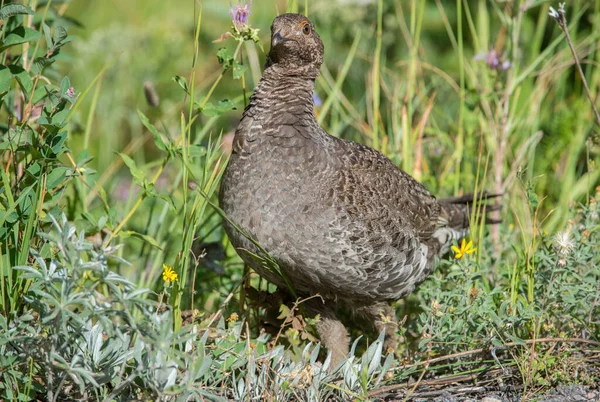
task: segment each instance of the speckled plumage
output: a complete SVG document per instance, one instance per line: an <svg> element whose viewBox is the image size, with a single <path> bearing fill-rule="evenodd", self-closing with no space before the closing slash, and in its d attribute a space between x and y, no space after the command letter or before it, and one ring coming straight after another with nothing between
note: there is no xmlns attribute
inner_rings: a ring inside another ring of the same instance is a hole
<svg viewBox="0 0 600 402"><path fill-rule="evenodd" d="M386 302L399 299L407 295L433 271L436 257L447 247L451 239L465 234L468 222L468 209L465 203L437 200L419 183L378 152L364 145L330 136L319 125L314 115L313 90L323 58L323 45L311 22L305 16L285 13L275 19L272 26L272 42L266 68L235 133L232 154L222 180L219 201L228 218L253 238L276 259L298 295L321 295L326 303L313 303L312 310L322 315L319 332L325 346L337 349L337 362L347 350L347 334L335 314L334 301L342 301L356 309L366 309L377 326L377 318ZM264 278L284 288L281 278L263 267L245 251L257 252L256 246L226 222L226 232L242 258Z"/></svg>

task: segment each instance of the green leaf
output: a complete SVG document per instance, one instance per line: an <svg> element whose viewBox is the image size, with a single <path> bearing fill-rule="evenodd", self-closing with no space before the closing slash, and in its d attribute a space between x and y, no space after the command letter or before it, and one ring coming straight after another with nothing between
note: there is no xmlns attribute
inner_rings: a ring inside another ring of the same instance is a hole
<svg viewBox="0 0 600 402"><path fill-rule="evenodd" d="M132 237L139 239L160 250L163 250L158 243L153 237L133 231L123 231L123 230L119 232L119 237L123 238L127 238Z"/></svg>
<svg viewBox="0 0 600 402"><path fill-rule="evenodd" d="M66 97L66 94L68 90L69 90L71 86L69 78L65 76L61 81L60 88L60 93L62 97Z"/></svg>
<svg viewBox="0 0 600 402"><path fill-rule="evenodd" d="M45 85L43 88L53 107L57 106L61 101L62 99L60 95L60 90L61 89L56 86L52 85ZM34 102L35 100L35 95L34 97Z"/></svg>
<svg viewBox="0 0 600 402"><path fill-rule="evenodd" d="M79 167L83 167L84 166L94 159L94 157L89 155L89 149L84 149L77 157L76 161L76 165Z"/></svg>
<svg viewBox="0 0 600 402"><path fill-rule="evenodd" d="M539 200L537 194L531 189L527 189L527 191L526 192L529 203L532 208L536 208L539 204Z"/></svg>
<svg viewBox="0 0 600 402"><path fill-rule="evenodd" d="M67 173L70 169L65 167L54 167L47 176L46 181L46 189L50 191L57 187L64 182L66 177Z"/></svg>
<svg viewBox="0 0 600 402"><path fill-rule="evenodd" d="M30 28L19 26L9 33L8 33L4 40L0 46L0 52L5 50L10 47L24 43L29 42L37 41L41 36L39 32Z"/></svg>
<svg viewBox="0 0 600 402"><path fill-rule="evenodd" d="M51 102L54 100L52 96L53 92L58 92L58 88L50 85L39 86L39 82L38 81L38 86L35 91L32 99L32 103L34 104L39 102L44 99L48 98Z"/></svg>
<svg viewBox="0 0 600 402"><path fill-rule="evenodd" d="M70 110L68 109L63 109L48 117L42 115L38 120L38 124L42 125L52 133L56 133L59 129L65 126L65 121L69 114Z"/></svg>
<svg viewBox="0 0 600 402"><path fill-rule="evenodd" d="M168 147L163 140L161 135L157 129L142 112L138 108L138 115L143 124L153 135L155 144L159 149L164 151L168 151Z"/></svg>
<svg viewBox="0 0 600 402"><path fill-rule="evenodd" d="M68 150L64 145L68 135L67 131L64 131L57 134L51 138L49 145L54 155L52 156L56 157L61 155Z"/></svg>
<svg viewBox="0 0 600 402"><path fill-rule="evenodd" d="M56 26L54 30L53 40L54 42L54 46L60 46L65 39L66 39L68 35L66 30L64 27L60 26Z"/></svg>
<svg viewBox="0 0 600 402"><path fill-rule="evenodd" d="M51 33L50 27L44 22L42 22L42 30L43 30L47 46L48 51L49 50L53 47L53 43Z"/></svg>
<svg viewBox="0 0 600 402"><path fill-rule="evenodd" d="M513 342L522 346L526 346L526 342L522 339L513 334L508 333L507 335L509 339Z"/></svg>
<svg viewBox="0 0 600 402"><path fill-rule="evenodd" d="M35 162L29 166L25 171L25 172L33 178L38 179L42 171L42 168L39 162Z"/></svg>
<svg viewBox="0 0 600 402"><path fill-rule="evenodd" d="M220 101L215 105L210 102L207 103L204 108L200 110L203 114L210 117L214 116L218 116L230 110L236 110L236 103L228 99L225 99Z"/></svg>
<svg viewBox="0 0 600 402"><path fill-rule="evenodd" d="M252 41L256 44L258 45L262 52L264 52L264 48L263 47L262 42L259 36L259 29L251 29L250 32L249 36Z"/></svg>
<svg viewBox="0 0 600 402"><path fill-rule="evenodd" d="M104 214L98 218L97 225L98 229L101 230L105 227L108 220L108 216Z"/></svg>
<svg viewBox="0 0 600 402"><path fill-rule="evenodd" d="M134 179L135 183L141 186L143 186L143 181L144 183L145 176L142 170L138 168L135 162L127 155L123 153L119 153L123 160L129 169Z"/></svg>
<svg viewBox="0 0 600 402"><path fill-rule="evenodd" d="M197 158L205 156L207 152L206 147L203 146L198 144L192 144L188 147L188 151L190 158Z"/></svg>
<svg viewBox="0 0 600 402"><path fill-rule="evenodd" d="M151 198L158 198L163 200L168 203L172 210L176 210L176 207L172 197L161 194L157 192L154 184L148 180L144 180L142 184L142 189L146 197Z"/></svg>
<svg viewBox="0 0 600 402"><path fill-rule="evenodd" d="M12 80L12 75L10 71L6 66L2 65L0 65L0 100L2 99L4 95L8 92L10 88L10 84Z"/></svg>
<svg viewBox="0 0 600 402"><path fill-rule="evenodd" d="M241 64L234 60L233 63L233 78L236 80L240 79L243 75L246 70L247 70L247 66Z"/></svg>
<svg viewBox="0 0 600 402"><path fill-rule="evenodd" d="M0 9L0 19L6 20L11 17L17 15L33 15L34 11L30 7L18 4L8 4Z"/></svg>
<svg viewBox="0 0 600 402"><path fill-rule="evenodd" d="M186 78L177 75L172 78L185 92L189 94L189 88L188 83Z"/></svg>
<svg viewBox="0 0 600 402"><path fill-rule="evenodd" d="M49 66L54 63L55 60L51 58L42 57L40 56L35 59L31 68L31 73L35 75L41 74L45 68Z"/></svg>
<svg viewBox="0 0 600 402"><path fill-rule="evenodd" d="M104 205L106 210L110 210L109 206L108 205L108 198L106 192L103 187L97 184L99 183L94 183L94 186L95 188L98 192L98 194Z"/></svg>
<svg viewBox="0 0 600 402"><path fill-rule="evenodd" d="M29 102L29 98L33 89L33 82L28 72L21 67L16 65L9 65L8 67L11 73L18 83L21 88L25 98L25 102Z"/></svg>
<svg viewBox="0 0 600 402"><path fill-rule="evenodd" d="M224 69L228 69L232 66L233 62L233 58L226 47L218 49L217 56L219 63L223 65Z"/></svg>

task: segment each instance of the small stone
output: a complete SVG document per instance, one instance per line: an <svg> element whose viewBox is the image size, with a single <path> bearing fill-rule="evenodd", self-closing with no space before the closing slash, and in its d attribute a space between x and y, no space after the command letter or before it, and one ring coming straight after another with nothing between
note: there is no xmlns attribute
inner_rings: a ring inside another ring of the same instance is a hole
<svg viewBox="0 0 600 402"><path fill-rule="evenodd" d="M487 396L489 397L485 397L480 401L483 402L503 402L502 400L494 397L491 397Z"/></svg>

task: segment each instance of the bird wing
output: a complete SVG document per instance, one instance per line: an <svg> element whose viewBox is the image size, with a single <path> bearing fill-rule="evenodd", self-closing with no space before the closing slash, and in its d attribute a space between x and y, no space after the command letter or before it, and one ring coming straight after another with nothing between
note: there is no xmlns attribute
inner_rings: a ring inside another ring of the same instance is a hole
<svg viewBox="0 0 600 402"><path fill-rule="evenodd" d="M431 237L432 233L444 223L440 218L441 207L435 198L425 187L395 165L386 157L380 153L364 145L344 140L338 140L338 156L339 162L335 186L337 201L344 206L348 214L361 221L367 222L376 220L383 230L395 231L400 229L414 233L420 240L425 240Z"/></svg>

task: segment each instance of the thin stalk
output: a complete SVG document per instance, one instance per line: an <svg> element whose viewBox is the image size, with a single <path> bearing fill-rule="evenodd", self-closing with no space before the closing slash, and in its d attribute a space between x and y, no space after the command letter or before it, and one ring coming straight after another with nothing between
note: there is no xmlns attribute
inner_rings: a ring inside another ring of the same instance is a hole
<svg viewBox="0 0 600 402"><path fill-rule="evenodd" d="M110 243L122 229L124 226L134 214L146 197L146 193L142 193L136 201L134 205L125 217L110 235L104 243L103 247L107 248ZM152 184L154 184L161 174L169 159L165 159L151 181Z"/></svg>
<svg viewBox="0 0 600 402"><path fill-rule="evenodd" d="M187 284L189 263L189 247L191 243L189 236L195 225L194 212L196 208L195 202L189 219L185 219L184 224L184 234L178 260L178 266L180 274L179 280L173 288L172 298L174 317L174 330L177 331L181 325L181 301ZM188 168L189 164L189 145L191 142L191 124L186 129L185 118L185 114L181 112L181 138L185 139L182 148L182 166L183 180L182 184L183 202L183 216L187 218L188 204L188 184L190 172ZM195 87L196 68L199 52L199 36L202 18L202 8L200 8L194 33L194 55L190 80L190 89ZM190 93L188 116L193 116L194 108L194 98L195 94L193 90ZM223 77L223 72L219 77ZM208 100L206 97L204 103Z"/></svg>
<svg viewBox="0 0 600 402"><path fill-rule="evenodd" d="M464 51L462 20L463 16L462 9L462 0L457 0L457 33L458 55L460 86L460 104L459 108L458 125L456 144L456 148L454 157L456 165L454 192L458 193L460 186L460 180L461 164L464 145L464 127L465 105L465 74Z"/></svg>
<svg viewBox="0 0 600 402"><path fill-rule="evenodd" d="M102 87L102 77L101 75L96 84L92 100L88 114L84 136L84 149L88 149L89 145L89 141L91 133L91 128L93 124L96 109L99 97L101 87Z"/></svg>
<svg viewBox="0 0 600 402"><path fill-rule="evenodd" d="M600 127L600 115L596 106L595 101L592 95L590 90L575 49L572 41L570 35L565 14L564 7L561 5L558 10L558 12L552 8L551 9L550 14L557 22L559 26L564 33L568 44L577 67L578 72L582 81L586 93L591 105L596 118L597 123Z"/></svg>
<svg viewBox="0 0 600 402"><path fill-rule="evenodd" d="M379 136L378 132L379 128L380 112L379 113L380 102L380 67L381 59L382 37L383 11L383 0L378 0L377 26L376 47L374 57L374 61L372 69L372 91L373 103L372 107L373 113L373 130L372 134L373 148L380 149Z"/></svg>
<svg viewBox="0 0 600 402"><path fill-rule="evenodd" d="M147 195L141 194L132 208L123 220L111 234L105 242L104 244L106 248L114 238L133 215ZM217 85L225 74L226 70L224 69L214 82L209 91L200 105L200 109L205 106ZM191 118L181 135L176 141L176 147L180 144L187 131L199 115L197 114ZM161 165L151 182L153 185L162 173L168 161L168 157ZM241 41L238 45L234 54L234 59L241 48Z"/></svg>
<svg viewBox="0 0 600 402"><path fill-rule="evenodd" d="M350 68L355 57L355 54L359 44L361 36L361 32L362 31L358 30L354 39L353 43L334 85L325 102L321 108L319 112L318 120L319 124L322 124L334 101L338 100L339 102L338 96L347 74Z"/></svg>

